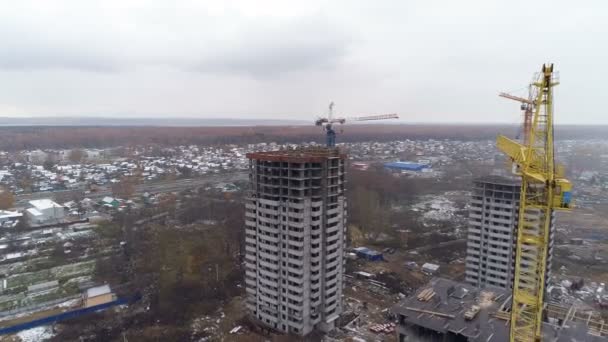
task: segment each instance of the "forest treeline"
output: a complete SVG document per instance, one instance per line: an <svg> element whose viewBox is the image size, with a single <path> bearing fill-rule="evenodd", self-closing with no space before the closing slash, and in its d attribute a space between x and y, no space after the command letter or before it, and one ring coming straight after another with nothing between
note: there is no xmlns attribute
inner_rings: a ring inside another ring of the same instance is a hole
<svg viewBox="0 0 608 342"><path fill-rule="evenodd" d="M140 127L130 126L126 127L106 126L101 127L79 126L42 126L4 127L0 128L0 150L11 151L49 148L55 149L79 147L88 148L100 148L133 145L162 145L171 146L196 144L194 145L235 144L270 142L324 142L324 135L322 128L312 126L241 126L219 127L168 127L146 126ZM476 140L493 139L500 133L515 137L520 129L514 125L450 125L428 124L404 124L374 125L348 125L338 128L338 141L345 142L370 141L385 141L409 139L447 139ZM556 131L556 139L600 139L608 136L608 126L557 126Z"/></svg>

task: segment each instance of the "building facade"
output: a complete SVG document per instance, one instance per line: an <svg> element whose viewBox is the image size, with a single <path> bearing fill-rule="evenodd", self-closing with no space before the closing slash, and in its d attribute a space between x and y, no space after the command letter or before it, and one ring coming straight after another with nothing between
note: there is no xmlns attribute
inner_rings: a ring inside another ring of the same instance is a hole
<svg viewBox="0 0 608 342"><path fill-rule="evenodd" d="M300 149L253 153L246 155L250 161L250 192L246 206L246 272L247 308L251 316L263 324L282 332L305 335L315 328L326 331L331 330L342 311L342 302L346 216L345 187L345 155L332 148Z"/></svg>
<svg viewBox="0 0 608 342"><path fill-rule="evenodd" d="M519 180L498 176L487 176L475 180L470 204L467 243L466 269L465 273L467 282L478 287L490 286L512 290L514 278L517 233L518 225L520 188L521 184ZM529 210L526 215L529 227L533 230L540 231L539 225L541 212L537 210ZM549 279L552 259L554 234L554 223L552 218L547 262L546 279ZM525 268L525 260L521 263Z"/></svg>

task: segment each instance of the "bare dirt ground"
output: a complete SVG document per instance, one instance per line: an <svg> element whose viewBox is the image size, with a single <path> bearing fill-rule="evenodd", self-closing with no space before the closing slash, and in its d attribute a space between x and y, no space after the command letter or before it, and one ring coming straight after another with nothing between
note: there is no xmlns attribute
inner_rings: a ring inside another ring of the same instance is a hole
<svg viewBox="0 0 608 342"><path fill-rule="evenodd" d="M556 219L556 226L558 230L557 236L559 241L558 246L559 252L555 253L554 270L557 273L562 273L561 267L566 266L565 275L572 277L581 277L598 282L605 282L608 278L608 264L606 264L608 253L608 206L604 205L596 205L596 208L576 208L570 212L559 212ZM581 238L585 240L584 245L579 246L571 245L570 241L575 238ZM604 260L598 260L590 259L590 255L602 257ZM573 254L579 257L583 260L576 260L572 259Z"/></svg>

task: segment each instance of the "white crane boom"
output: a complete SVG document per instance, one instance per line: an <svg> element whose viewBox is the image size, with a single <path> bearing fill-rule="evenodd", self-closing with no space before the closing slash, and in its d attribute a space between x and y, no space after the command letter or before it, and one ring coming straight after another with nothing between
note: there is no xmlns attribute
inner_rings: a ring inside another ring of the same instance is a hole
<svg viewBox="0 0 608 342"><path fill-rule="evenodd" d="M397 119L399 118L398 114L394 113L390 114L384 114L378 115L364 116L358 117L346 118L346 121L365 121L378 120L393 119Z"/></svg>
<svg viewBox="0 0 608 342"><path fill-rule="evenodd" d="M321 122L325 124L328 123L336 123L343 124L347 122L360 121L371 121L376 120L395 119L399 118L398 114L392 113L394 114L387 114L375 115L355 117L337 118L326 119L324 118L320 119Z"/></svg>
<svg viewBox="0 0 608 342"><path fill-rule="evenodd" d="M329 111L327 117L319 117L315 122L315 126L322 126L327 133L327 147L335 147L335 137L336 133L333 128L333 124L343 124L349 121L369 121L376 120L395 119L399 118L398 114L393 113L391 114L386 114L365 116L344 118L333 118L333 110L334 104L332 101L329 106Z"/></svg>
<svg viewBox="0 0 608 342"><path fill-rule="evenodd" d="M533 105L535 105L535 102L532 100L517 96L502 92L498 94L501 97L513 100L523 103Z"/></svg>

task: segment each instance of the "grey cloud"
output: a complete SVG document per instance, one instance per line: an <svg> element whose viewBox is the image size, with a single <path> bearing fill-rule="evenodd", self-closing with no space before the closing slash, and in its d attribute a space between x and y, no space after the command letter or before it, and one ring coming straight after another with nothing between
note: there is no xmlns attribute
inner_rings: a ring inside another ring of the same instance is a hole
<svg viewBox="0 0 608 342"><path fill-rule="evenodd" d="M17 70L56 69L72 69L101 72L116 71L121 68L120 57L109 51L104 51L103 47L98 44L94 37L81 37L80 41L71 41L63 37L55 36L50 32L39 31L35 32L29 32L19 27L5 27L0 29L0 43L4 52L0 55L0 69Z"/></svg>
<svg viewBox="0 0 608 342"><path fill-rule="evenodd" d="M165 41L147 32L117 36L110 31L102 35L98 33L88 37L86 32L77 32L66 37L60 36L66 32L56 31L28 33L23 27L0 30L0 42L9 53L0 54L0 69L34 70L39 69L71 69L98 72L113 72L132 69L141 66L165 65L181 70L208 73L246 75L256 78L273 78L283 73L304 70L332 69L347 52L350 37L332 26L325 16L300 17L294 21L256 21L243 24L231 33L223 32L217 28L201 26L198 32L188 32L189 38L181 41Z"/></svg>
<svg viewBox="0 0 608 342"><path fill-rule="evenodd" d="M345 52L345 48L341 43L325 42L312 43L308 42L303 44L295 42L276 42L272 45L261 42L251 43L247 47L241 46L237 47L223 48L213 56L205 58L199 65L195 66L195 70L207 72L242 74L248 74L258 78L274 77L286 72L302 71L312 69L332 69Z"/></svg>
<svg viewBox="0 0 608 342"><path fill-rule="evenodd" d="M180 113L196 116L232 115L239 117L304 115L323 109L333 99L344 113L399 112L405 120L461 122L498 121L516 123L520 118L515 104L497 98L496 93L524 87L542 62L553 61L562 74L562 83L558 89L558 123L608 123L600 101L604 96L602 83L608 76L603 66L608 49L601 43L607 34L608 4L599 0L590 0L586 6L575 6L566 0L514 1L507 3L477 0L452 1L392 0L373 2L363 0L290 2L278 0L191 1L179 2L164 0L142 1L107 0L101 1L56 0L50 1L22 0L8 3L0 11L0 115L29 115L130 113L138 115ZM534 20L536 14L541 12L547 20Z"/></svg>
<svg viewBox="0 0 608 342"><path fill-rule="evenodd" d="M324 70L334 68L347 53L353 38L332 26L324 17L319 18L302 18L296 22L286 23L282 25L277 23L246 28L233 37L223 40L219 40L208 45L196 62L188 67L201 72L236 74L244 74L259 78L274 78L284 73L311 70Z"/></svg>
<svg viewBox="0 0 608 342"><path fill-rule="evenodd" d="M121 70L121 65L114 60L75 51L69 51L57 49L51 47L48 49L32 48L15 51L9 55L0 57L0 69L13 70L59 69L73 69L85 71L102 72L115 72Z"/></svg>

